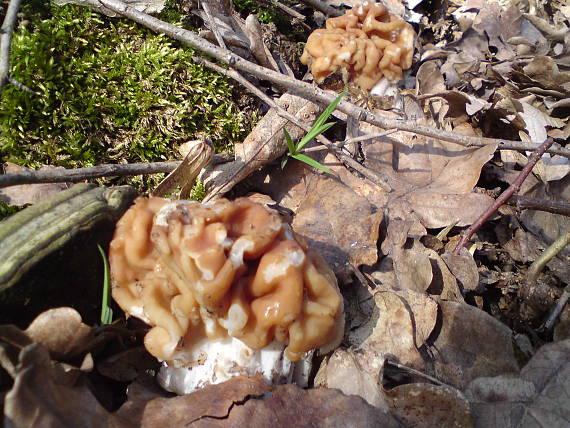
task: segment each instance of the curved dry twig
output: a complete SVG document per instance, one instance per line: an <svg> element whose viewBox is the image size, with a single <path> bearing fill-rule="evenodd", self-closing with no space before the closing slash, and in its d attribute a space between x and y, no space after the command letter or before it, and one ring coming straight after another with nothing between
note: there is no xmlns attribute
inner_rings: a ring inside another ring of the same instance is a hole
<svg viewBox="0 0 570 428"><path fill-rule="evenodd" d="M10 49L13 30L16 23L17 15L20 6L21 0L10 0L3 23L0 29L1 36L0 37L0 89L4 87L10 80L10 76L9 72L10 66ZM19 84L19 85L23 86L25 85Z"/></svg>
<svg viewBox="0 0 570 428"><path fill-rule="evenodd" d="M315 102L320 102L328 105L334 100L336 94L265 68L246 60L227 50L216 46L201 38L192 32L160 20L137 10L118 0L85 0L93 7L105 7L154 31L165 34L172 38L192 47L240 71L248 73L281 86L294 94ZM497 143L499 149L508 149L522 151L529 151L536 150L541 144L463 135L419 124L415 121L388 118L382 115L370 112L343 99L337 108L346 114L384 129L392 128L446 141L468 147L473 146L479 147ZM570 158L570 150L563 148L558 149L549 149L549 153L557 154Z"/></svg>

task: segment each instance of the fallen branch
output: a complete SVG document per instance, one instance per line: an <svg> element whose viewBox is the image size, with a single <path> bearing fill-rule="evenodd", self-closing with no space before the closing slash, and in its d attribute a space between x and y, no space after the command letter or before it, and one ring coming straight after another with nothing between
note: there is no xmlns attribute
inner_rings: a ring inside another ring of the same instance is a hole
<svg viewBox="0 0 570 428"><path fill-rule="evenodd" d="M8 83L14 84L16 87L34 93L29 88L10 77L10 50L13 30L17 19L17 14L20 6L21 0L10 0L2 26L0 28L0 90Z"/></svg>
<svg viewBox="0 0 570 428"><path fill-rule="evenodd" d="M527 272L526 279L527 283L531 284L536 282L538 276L543 269L549 261L561 252L564 248L570 244L570 231L569 231L562 235L546 249L543 252L540 257L535 260L529 268Z"/></svg>
<svg viewBox="0 0 570 428"><path fill-rule="evenodd" d="M463 235L461 239L453 251L453 254L458 255L460 254L460 250L467 244L474 233L498 210L500 206L504 205L513 195L519 191L524 181L528 176L538 161L549 147L553 144L553 138L548 138L529 158L527 163L516 179L514 181L495 201L467 230Z"/></svg>
<svg viewBox="0 0 570 428"><path fill-rule="evenodd" d="M343 15L345 13L341 10L338 10L327 4L321 0L301 0L301 2L306 4L321 12L330 17L335 17Z"/></svg>
<svg viewBox="0 0 570 428"><path fill-rule="evenodd" d="M91 167L71 169L29 170L24 170L18 173L12 174L0 174L0 188L17 185L41 183L78 182L90 179L106 177L113 177L143 175L161 173L170 173L181 164L181 161L172 161L168 162L158 162L126 164L105 164ZM233 159L233 155L224 153L215 155L212 164L227 162Z"/></svg>
<svg viewBox="0 0 570 428"><path fill-rule="evenodd" d="M513 195L507 203L520 209L529 209L548 212L555 214L558 214L570 217L570 203L558 201L554 201L530 197L524 196Z"/></svg>
<svg viewBox="0 0 570 428"><path fill-rule="evenodd" d="M93 7L105 7L154 31L165 34L172 38L181 42L239 70L281 86L292 93L314 102L319 102L328 105L337 97L335 93L323 90L315 86L265 68L244 59L226 49L215 46L192 32L165 22L137 10L118 0L85 0ZM412 120L404 120L388 118L379 114L373 113L344 100L337 106L339 110L359 120L367 122L384 129L392 128L446 141L468 147L473 146L478 147L496 143L499 149L508 149L520 151L529 151L536 150L540 144L463 135L419 124ZM549 153L557 154L570 158L570 149L549 149Z"/></svg>

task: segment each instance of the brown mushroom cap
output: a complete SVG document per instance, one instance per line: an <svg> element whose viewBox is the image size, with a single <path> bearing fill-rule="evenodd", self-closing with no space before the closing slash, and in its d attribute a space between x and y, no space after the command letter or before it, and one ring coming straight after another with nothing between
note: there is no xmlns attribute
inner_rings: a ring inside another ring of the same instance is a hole
<svg viewBox="0 0 570 428"><path fill-rule="evenodd" d="M185 351L204 339L237 338L255 351L275 341L286 343L285 355L292 361L298 361L308 350L336 347L342 338L344 322L341 296L333 273L320 256L311 252L280 217L263 206L242 198L232 202L223 199L210 204L201 204L191 201L172 201L155 197L137 199L119 222L110 249L110 261L113 284L112 295L126 313L144 320L153 327L145 338L145 344L150 353L162 360L176 361L182 365L193 363L184 359Z"/></svg>
<svg viewBox="0 0 570 428"><path fill-rule="evenodd" d="M381 79L398 80L402 78L402 71L409 68L412 63L415 32L412 26L399 17L388 12L385 6L380 3L365 2L346 11L345 15L327 19L325 29L317 29L309 37L300 61L307 66L310 62L312 73L316 82L321 83L327 76L340 69L347 70L350 80L368 91Z"/></svg>

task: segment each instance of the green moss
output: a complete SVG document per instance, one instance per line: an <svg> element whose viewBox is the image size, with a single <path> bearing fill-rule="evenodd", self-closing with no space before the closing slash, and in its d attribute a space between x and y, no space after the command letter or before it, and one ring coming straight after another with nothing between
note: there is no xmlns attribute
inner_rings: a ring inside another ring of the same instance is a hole
<svg viewBox="0 0 570 428"><path fill-rule="evenodd" d="M154 161L176 157L175 147L180 142L207 134L219 150L243 138L248 130L241 115L230 101L232 88L224 77L211 72L192 62L193 50L178 47L166 37L155 34L127 20L110 19L78 6L40 6L34 1L23 10L29 24L18 27L12 43L11 72L13 77L38 93L30 94L9 85L0 95L0 158L27 166L47 164L69 167L87 166L111 162L129 162ZM164 16L175 20L180 17L170 6Z"/></svg>

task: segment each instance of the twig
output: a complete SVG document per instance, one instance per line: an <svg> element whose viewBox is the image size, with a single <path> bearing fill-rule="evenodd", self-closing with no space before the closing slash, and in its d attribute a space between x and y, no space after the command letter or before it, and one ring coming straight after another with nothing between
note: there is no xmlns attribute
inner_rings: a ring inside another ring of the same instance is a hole
<svg viewBox="0 0 570 428"><path fill-rule="evenodd" d="M169 173L181 164L181 161L171 161L167 162L137 163L123 165L119 164L105 164L92 167L73 169L28 170L24 170L20 172L12 174L0 174L0 188L16 185L40 183L77 182L89 179L118 176L127 176L142 175L160 173ZM229 154L218 154L214 156L212 163L217 163L228 162L233 155Z"/></svg>
<svg viewBox="0 0 570 428"><path fill-rule="evenodd" d="M327 4L321 0L301 0L301 2L307 4L315 9L320 11L326 15L332 17L340 16L344 14L344 11L338 10Z"/></svg>
<svg viewBox="0 0 570 428"><path fill-rule="evenodd" d="M527 163L519 175L514 181L495 201L477 220L475 223L471 225L463 235L461 239L453 251L454 255L459 255L461 250L468 242L474 233L497 211L499 207L506 203L514 193L517 193L520 189L524 181L533 169L535 165L545 152L553 143L553 138L548 138L530 157Z"/></svg>
<svg viewBox="0 0 570 428"><path fill-rule="evenodd" d="M513 195L508 202L509 205L512 205L520 209L529 209L548 212L562 215L570 217L570 203L558 201L554 201L524 196Z"/></svg>
<svg viewBox="0 0 570 428"><path fill-rule="evenodd" d="M271 107L276 109L278 114L304 130L308 132L310 129L310 125L300 121L295 117L282 108L272 99L248 81L236 71L232 69L227 70L202 58L195 57L193 60L199 63L231 78L237 81L262 100ZM359 163L344 153L322 134L315 138L328 148L341 162L357 171L375 184L387 191L391 191L391 188L379 173L370 169ZM245 163L228 179L230 181L241 172L247 163ZM264 146L260 146L257 150L250 158L254 159ZM210 195L206 199L214 197L217 193Z"/></svg>
<svg viewBox="0 0 570 428"><path fill-rule="evenodd" d="M551 311L549 315L543 325L546 330L550 330L554 325L557 319L560 315L570 297L570 285L567 285L564 290L557 303Z"/></svg>
<svg viewBox="0 0 570 428"><path fill-rule="evenodd" d="M89 4L98 7L103 6L154 31L163 33L210 56L239 70L281 86L293 93L306 99L328 105L335 99L336 94L321 89L315 86L265 68L246 60L227 50L216 46L201 38L192 32L162 21L135 9L119 0L85 0ZM404 120L388 118L381 115L370 112L344 100L338 105L338 110L358 119L372 124L384 129L394 128L402 131L406 131L468 147L473 146L478 147L496 143L499 149L508 149L522 151L531 151L539 148L539 144L463 135L417 124L414 120ZM549 149L549 153L558 154L570 158L570 149Z"/></svg>
<svg viewBox="0 0 570 428"><path fill-rule="evenodd" d="M429 375L412 368L395 362L388 359L386 361L387 365L388 364L398 368L402 370L407 371L413 374L424 378L440 386L445 386L449 387L450 386L433 377Z"/></svg>
<svg viewBox="0 0 570 428"><path fill-rule="evenodd" d="M208 21L208 25L213 33L218 43L221 48L228 49L219 30L217 25L214 20L212 13L207 0L200 0L200 3L205 13L207 21Z"/></svg>
<svg viewBox="0 0 570 428"><path fill-rule="evenodd" d="M291 8L281 3L276 0L254 0L255 2L264 6L267 6L275 8L279 10L283 13L292 17L300 21L304 24L305 16Z"/></svg>
<svg viewBox="0 0 570 428"><path fill-rule="evenodd" d="M13 30L16 22L18 10L20 6L21 0L10 0L3 23L0 29L1 36L0 37L0 89L4 87L9 80L10 58L10 49Z"/></svg>
<svg viewBox="0 0 570 428"><path fill-rule="evenodd" d="M546 264L554 257L562 251L566 246L570 244L570 230L557 239L546 249L544 251L539 258L536 259L529 268L527 272L526 279L527 283L534 283L543 269Z"/></svg>
<svg viewBox="0 0 570 428"><path fill-rule="evenodd" d="M362 136L352 138L341 141L335 142L335 147L341 148L347 145L353 144L358 142L362 142L379 138L389 135L398 131L395 129L390 129L385 131L378 133L367 134ZM320 151L329 149L326 147L311 147L302 151L302 153L306 153Z"/></svg>

